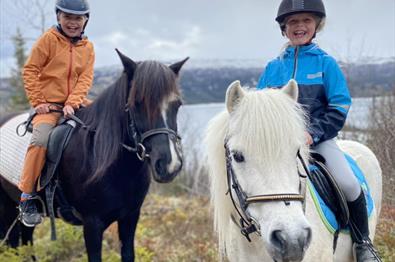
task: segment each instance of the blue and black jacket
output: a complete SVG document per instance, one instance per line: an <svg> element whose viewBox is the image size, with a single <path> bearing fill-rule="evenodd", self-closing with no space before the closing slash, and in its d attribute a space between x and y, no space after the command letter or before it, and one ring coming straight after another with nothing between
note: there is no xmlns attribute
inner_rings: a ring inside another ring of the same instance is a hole
<svg viewBox="0 0 395 262"><path fill-rule="evenodd" d="M312 136L314 145L329 139L336 137L338 133L344 125L351 103L351 99L345 79L335 59L319 48L315 43L303 46L289 47L278 57L270 62L265 69L258 82L257 88L262 89L267 87L274 88L279 88L287 84L288 81L293 78L297 81L299 88L299 93L298 102L303 105L310 118L309 132Z"/></svg>

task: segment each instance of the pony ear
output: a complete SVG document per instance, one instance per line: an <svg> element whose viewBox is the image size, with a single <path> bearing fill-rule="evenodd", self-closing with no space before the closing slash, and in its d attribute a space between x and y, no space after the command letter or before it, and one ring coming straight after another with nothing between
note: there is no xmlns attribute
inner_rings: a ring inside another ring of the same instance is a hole
<svg viewBox="0 0 395 262"><path fill-rule="evenodd" d="M297 82L293 79L292 79L287 83L288 84L281 89L281 90L291 97L293 100L297 101L298 97L299 89L298 91L298 86Z"/></svg>
<svg viewBox="0 0 395 262"><path fill-rule="evenodd" d="M230 84L226 92L226 97L225 101L227 108L228 112L231 113L240 102L243 98L245 94L245 92L242 88L238 79Z"/></svg>
<svg viewBox="0 0 395 262"><path fill-rule="evenodd" d="M130 80L134 78L133 77L135 70L137 66L137 64L131 59L123 54L116 48L117 49L115 49L119 56L123 65L124 69L124 70L127 74Z"/></svg>
<svg viewBox="0 0 395 262"><path fill-rule="evenodd" d="M179 72L184 63L190 58L188 57L187 56L184 60L177 62L169 66L170 70L171 69L177 76Z"/></svg>

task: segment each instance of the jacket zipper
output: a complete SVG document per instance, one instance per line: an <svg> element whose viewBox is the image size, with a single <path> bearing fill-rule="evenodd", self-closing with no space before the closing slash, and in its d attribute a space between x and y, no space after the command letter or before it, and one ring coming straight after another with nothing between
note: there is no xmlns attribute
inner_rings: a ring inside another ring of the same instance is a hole
<svg viewBox="0 0 395 262"><path fill-rule="evenodd" d="M296 73L297 73L298 65L298 58L299 46L296 46L295 49L294 61L294 65L293 69L292 78L290 79L295 79Z"/></svg>
<svg viewBox="0 0 395 262"><path fill-rule="evenodd" d="M67 82L67 88L68 92L67 96L69 96L71 92L70 80L71 76L72 67L73 59L73 47L71 42L70 45L70 58L69 63L70 61L69 68Z"/></svg>

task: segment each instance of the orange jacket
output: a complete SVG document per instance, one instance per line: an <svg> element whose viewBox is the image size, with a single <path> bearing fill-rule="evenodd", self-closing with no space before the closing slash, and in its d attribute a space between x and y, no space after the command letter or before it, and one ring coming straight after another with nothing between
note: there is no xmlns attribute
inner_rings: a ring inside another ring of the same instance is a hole
<svg viewBox="0 0 395 262"><path fill-rule="evenodd" d="M73 108L77 109L85 99L93 81L93 67L95 58L93 44L85 38L74 44L66 37L61 34L56 28L51 28L40 37L33 47L30 55L24 67L23 76L26 93L33 108L42 103L58 103L72 106Z"/></svg>

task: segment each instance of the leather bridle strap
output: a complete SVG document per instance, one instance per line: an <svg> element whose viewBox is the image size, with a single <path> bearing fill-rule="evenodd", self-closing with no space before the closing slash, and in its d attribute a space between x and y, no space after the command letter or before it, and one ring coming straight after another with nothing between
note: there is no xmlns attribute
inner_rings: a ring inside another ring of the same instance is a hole
<svg viewBox="0 0 395 262"><path fill-rule="evenodd" d="M286 194L268 194L249 196L243 191L232 168L232 158L227 143L227 138L224 143L225 151L227 175L228 189L227 193L230 197L234 207L239 216L239 223L236 222L236 218L231 214L232 221L240 228L242 234L250 241L249 234L256 232L259 235L261 235L259 224L255 218L251 216L247 209L249 204L263 202L284 201L286 205L289 205L289 201L301 201L303 206L303 211L305 211L306 178L307 178L308 169L298 150L297 157L301 162L306 174L303 174L298 171L300 179L299 194L290 193ZM237 196L238 204L237 205L232 193L233 190Z"/></svg>
<svg viewBox="0 0 395 262"><path fill-rule="evenodd" d="M125 111L128 115L126 126L127 126L127 132L129 139L135 146L131 146L121 142L121 144L124 148L130 152L134 152L137 156L140 161L144 161L145 159L150 157L146 150L144 145L144 141L151 137L156 135L163 134L168 135L171 140L180 141L181 137L173 130L168 128L158 128L149 130L140 135L137 130L135 121L134 112L126 107Z"/></svg>
<svg viewBox="0 0 395 262"><path fill-rule="evenodd" d="M141 135L141 143L142 143L148 138L155 135L160 134L172 135L171 137L174 139L181 139L179 135L173 130L168 128L156 128L158 129L153 129L146 132Z"/></svg>
<svg viewBox="0 0 395 262"><path fill-rule="evenodd" d="M245 201L247 204L261 202L280 201L304 201L304 197L305 198L302 194L268 194L266 195L258 195L250 197L247 197L246 201Z"/></svg>

